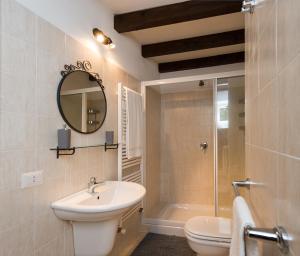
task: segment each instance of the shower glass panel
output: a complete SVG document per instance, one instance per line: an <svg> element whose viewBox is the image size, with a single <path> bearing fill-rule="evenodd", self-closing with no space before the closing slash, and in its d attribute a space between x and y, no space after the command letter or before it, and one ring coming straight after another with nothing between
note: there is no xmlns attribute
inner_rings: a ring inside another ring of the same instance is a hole
<svg viewBox="0 0 300 256"><path fill-rule="evenodd" d="M216 132L217 130L216 139L216 161L217 175L216 180L217 185L216 189L217 209L217 215L224 217L231 217L232 211L232 205L234 196L231 184L233 180L240 180L245 178L245 107L244 76L221 79L217 79L217 85L215 98Z"/></svg>

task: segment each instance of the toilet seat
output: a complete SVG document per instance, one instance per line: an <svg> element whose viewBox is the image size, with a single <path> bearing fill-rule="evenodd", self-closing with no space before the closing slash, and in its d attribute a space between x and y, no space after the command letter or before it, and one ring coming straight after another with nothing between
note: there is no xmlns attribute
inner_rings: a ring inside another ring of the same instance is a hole
<svg viewBox="0 0 300 256"><path fill-rule="evenodd" d="M201 244L206 246L221 247L230 248L230 241L223 241L211 240L195 238L190 236L189 234L185 233L185 235L189 242L193 242L193 243L201 245Z"/></svg>
<svg viewBox="0 0 300 256"><path fill-rule="evenodd" d="M186 222L184 229L186 235L194 239L195 239L218 242L225 243L230 243L231 239L231 220L226 218L206 216L198 216L193 218L192 218Z"/></svg>
<svg viewBox="0 0 300 256"><path fill-rule="evenodd" d="M190 233L187 231L185 231L185 233L186 237L193 238L191 239L199 240L215 242L226 243L230 244L231 240L230 238L225 238L213 237L207 236L197 235Z"/></svg>
<svg viewBox="0 0 300 256"><path fill-rule="evenodd" d="M211 256L224 256L229 255L229 251L231 240L231 220L225 218L205 216L200 216L189 219L186 223L184 229L185 235L187 239L188 243L192 250L196 252L198 256L202 255Z"/></svg>

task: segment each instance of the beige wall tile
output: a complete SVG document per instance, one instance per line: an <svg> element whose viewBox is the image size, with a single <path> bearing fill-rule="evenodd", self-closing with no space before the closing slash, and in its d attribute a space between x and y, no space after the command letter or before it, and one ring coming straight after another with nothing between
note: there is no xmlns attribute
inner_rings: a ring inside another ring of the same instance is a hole
<svg viewBox="0 0 300 256"><path fill-rule="evenodd" d="M34 256L65 256L64 247L64 237L65 236L61 235L56 238L40 248L34 252Z"/></svg>
<svg viewBox="0 0 300 256"><path fill-rule="evenodd" d="M0 191L10 190L14 190L18 189L21 185L21 177L22 173L27 172L33 171L37 168L36 161L37 160L36 153L35 149L30 149L26 150L18 150L0 151L0 159L1 163L0 168L2 175L0 179L0 185L1 183ZM15 160L18 159L18 161Z"/></svg>
<svg viewBox="0 0 300 256"><path fill-rule="evenodd" d="M36 107L36 98L34 97L36 93L36 85L34 76L21 76L3 73L1 76L1 85L2 83L1 90L2 97L1 104L1 110L4 111L17 113L22 114L30 114L35 113Z"/></svg>
<svg viewBox="0 0 300 256"><path fill-rule="evenodd" d="M56 97L57 89L53 84L44 84L40 83L37 87L37 111L38 115L43 116L51 117L56 119L59 115L59 111L57 107ZM65 122L61 121L63 125L63 123Z"/></svg>
<svg viewBox="0 0 300 256"><path fill-rule="evenodd" d="M33 205L33 190L29 188L22 190L4 190L0 191L0 195L2 204L0 211L1 215L0 226L0 232L6 231L11 229L19 225L23 225L24 224L33 222L34 218Z"/></svg>
<svg viewBox="0 0 300 256"><path fill-rule="evenodd" d="M258 44L259 34L257 33L258 29L258 24L259 24L256 11L253 15L246 15L245 20L245 50L246 48L245 55L246 59L245 66L246 66L245 70L246 74L245 79L247 80L247 84L250 84L245 89L245 93L247 96L247 100L252 99L257 96L259 87L259 78L258 73L259 75L258 62Z"/></svg>
<svg viewBox="0 0 300 256"><path fill-rule="evenodd" d="M146 216L149 216L153 210L160 202L161 187L161 182L163 182L163 178L161 176L161 161L160 157L161 153L161 139L160 135L161 119L161 97L159 93L148 87L146 90L146 186L147 190L146 203Z"/></svg>
<svg viewBox="0 0 300 256"><path fill-rule="evenodd" d="M37 67L36 74L36 81L37 87L45 86L49 86L55 88L53 89L57 89L57 85L59 84L61 77L60 72L65 69L64 68L65 60L64 55L54 54L50 52L48 52L43 48L39 49L38 49L36 53L37 57L36 63ZM47 72L44 71L46 70Z"/></svg>
<svg viewBox="0 0 300 256"><path fill-rule="evenodd" d="M41 216L48 214L53 214L53 212L50 206L53 201L57 200L57 198L62 198L64 194L64 180L60 177L58 178L45 180L43 186L39 186L35 188L33 193L34 195L34 206L33 204L34 211L34 215L35 219Z"/></svg>
<svg viewBox="0 0 300 256"><path fill-rule="evenodd" d="M104 61L103 57L78 42L47 22L32 13L13 0L0 0L1 13L0 64L0 172L0 200L3 207L0 207L0 256L22 256L57 255L69 256L74 255L71 225L58 219L50 207L51 202L87 187L89 177L95 176L99 179L117 179L117 151L112 150L104 152L103 148L96 148L77 150L75 156L62 156L57 160L55 152L48 150L57 145L57 129L62 127L64 122L59 113L56 98L58 84L61 78L60 71L64 69L64 64L76 64L77 60L89 60L92 65L92 71L97 72L103 80L108 104L107 119L101 129L92 135L83 135L72 131L71 140L73 145L87 145L103 143L105 139L105 130L115 130L115 140L117 140L117 83L120 82L138 90L141 83L110 62ZM31 188L21 189L21 176L24 172L43 170L44 185ZM122 238L123 244L130 243L136 236L140 222L134 218L130 231Z"/></svg>
<svg viewBox="0 0 300 256"><path fill-rule="evenodd" d="M295 57L299 53L300 47L300 34L299 30L300 18L299 14L300 4L299 0L278 0L277 15L277 24L278 42L277 40L278 46L278 65L279 71Z"/></svg>
<svg viewBox="0 0 300 256"><path fill-rule="evenodd" d="M0 255L3 256L13 256L17 255L32 256L34 252L33 239L32 232L33 234L33 224L34 223L30 222L25 224L14 226L10 229L6 231L2 232L0 232Z"/></svg>
<svg viewBox="0 0 300 256"><path fill-rule="evenodd" d="M261 26L261 32L258 44L258 52L259 84L259 88L261 89L268 85L269 82L274 79L276 74L277 63L276 54L277 56L276 48L276 44L277 40L276 35L276 8L275 4L265 4L260 10L264 16ZM269 0L265 2L273 3L273 0ZM267 14L264 13L264 9L269 9L266 10Z"/></svg>
<svg viewBox="0 0 300 256"><path fill-rule="evenodd" d="M35 37L36 28L35 26L36 16L32 13L28 11L22 6L18 4L14 1L8 0L2 0L1 21L1 30L6 33L14 37L18 37L31 43L34 43Z"/></svg>
<svg viewBox="0 0 300 256"><path fill-rule="evenodd" d="M112 150L105 152L105 156L103 159L103 171L104 179L111 180L115 180L118 178L117 169L117 152Z"/></svg>
<svg viewBox="0 0 300 256"><path fill-rule="evenodd" d="M88 153L87 157L88 159L87 164L87 168L89 175L89 177L95 177L100 180L105 178L104 173L105 173L104 165L104 159L107 157L106 152L104 152L102 148L90 148L89 150L88 148ZM115 172L110 169L108 170L113 172Z"/></svg>
<svg viewBox="0 0 300 256"><path fill-rule="evenodd" d="M63 236L64 232L64 221L61 220L57 218L54 214L50 212L41 216L37 216L35 219L34 226L34 233L33 231L34 237L34 246L35 250L37 250L48 244L49 242L53 240L59 236ZM54 249L56 248L51 248Z"/></svg>
<svg viewBox="0 0 300 256"><path fill-rule="evenodd" d="M35 61L36 59L36 55L35 50L33 44L24 40L20 37L14 37L10 35L2 33L1 38L1 53L2 73L6 73L12 75L22 78L27 78L31 79L35 78L36 65Z"/></svg>
<svg viewBox="0 0 300 256"><path fill-rule="evenodd" d="M180 93L168 94L162 95L161 102L161 197L161 201L166 201L169 203L185 203L211 205L213 204L213 153L213 137L212 90L208 89L200 92ZM200 151L200 143L207 140L209 146L206 152Z"/></svg>
<svg viewBox="0 0 300 256"><path fill-rule="evenodd" d="M258 148L253 147L251 161L253 161L253 167L250 178L254 181L258 183L258 185L251 188L250 199L255 209L254 210L260 218L261 225L268 226L272 226L276 225L276 211L277 207L276 202L276 196L277 186L276 186L278 167L278 154ZM263 211L260 209L264 209Z"/></svg>
<svg viewBox="0 0 300 256"><path fill-rule="evenodd" d="M255 14L250 18L253 20L253 24L257 24L257 27L254 28L253 32L257 34L260 37L262 37L266 30L269 25L270 22L274 22L275 18L276 18L274 15L274 11L276 7L276 1L278 0L265 0L259 3L260 4L256 9ZM256 47L255 43L252 47Z"/></svg>
<svg viewBox="0 0 300 256"><path fill-rule="evenodd" d="M130 75L128 75L127 78L127 83L124 80L125 85L128 84L126 85L130 88L139 92L141 91L140 81L139 81Z"/></svg>
<svg viewBox="0 0 300 256"><path fill-rule="evenodd" d="M7 112L2 112L0 118L0 127L1 125L0 131L1 147L0 149L5 150L10 150L31 149L35 146L36 140L36 117L33 115L26 115L18 114Z"/></svg>
<svg viewBox="0 0 300 256"><path fill-rule="evenodd" d="M278 204L278 209L277 224L281 226L285 227L292 239L291 246L294 253L298 255L300 251L300 222L299 218L300 204L299 200L300 196L299 184L300 182L300 159L293 158L284 156L280 156L279 159L278 186L278 192L277 196Z"/></svg>
<svg viewBox="0 0 300 256"><path fill-rule="evenodd" d="M283 226L291 236L291 251L289 255L296 255L300 254L299 239L299 225L297 216L299 209L299 165L300 148L299 143L299 128L300 120L298 92L300 62L299 51L299 38L298 26L300 18L299 11L299 1L293 0L267 0L256 10L254 15L247 15L246 31L252 31L259 35L259 41L254 43L248 42L247 55L251 55L257 48L259 53L259 59L248 58L246 66L246 135L247 139L246 154L246 173L252 180L262 184L257 186L252 186L250 190L249 201L258 225L265 227L272 227L278 225ZM253 83L251 76L252 68L256 65L260 66L258 72L259 80L257 84L259 88L257 95L253 97L252 89ZM265 244L262 255L281 255L277 247ZM252 39L250 35L246 38L247 42Z"/></svg>
<svg viewBox="0 0 300 256"><path fill-rule="evenodd" d="M37 49L41 51L45 51L49 53L55 54L56 56L60 56L64 54L65 46L65 34L57 28L52 25L43 19L41 18L37 18L37 29L36 34L37 32L37 37L36 41Z"/></svg>
<svg viewBox="0 0 300 256"><path fill-rule="evenodd" d="M300 127L300 105L299 96L300 90L299 85L300 73L299 75L300 63L300 55L298 55L280 74L278 78L279 90L279 95L280 95L278 103L279 109L279 141L280 151L294 156L300 157L300 135L299 131Z"/></svg>
<svg viewBox="0 0 300 256"><path fill-rule="evenodd" d="M257 116L257 123L258 127L257 132L257 144L272 150L278 150L279 148L278 144L279 142L278 138L279 134L279 121L278 116L279 108L282 107L278 103L278 86L276 81L270 84L263 89L258 97Z"/></svg>

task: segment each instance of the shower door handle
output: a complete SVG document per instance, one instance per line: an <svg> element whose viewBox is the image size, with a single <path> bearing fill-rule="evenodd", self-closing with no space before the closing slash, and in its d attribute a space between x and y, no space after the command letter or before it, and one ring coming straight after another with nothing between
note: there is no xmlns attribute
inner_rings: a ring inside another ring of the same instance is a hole
<svg viewBox="0 0 300 256"><path fill-rule="evenodd" d="M207 149L208 145L208 143L206 142L202 142L204 143L200 143L200 149L204 151Z"/></svg>

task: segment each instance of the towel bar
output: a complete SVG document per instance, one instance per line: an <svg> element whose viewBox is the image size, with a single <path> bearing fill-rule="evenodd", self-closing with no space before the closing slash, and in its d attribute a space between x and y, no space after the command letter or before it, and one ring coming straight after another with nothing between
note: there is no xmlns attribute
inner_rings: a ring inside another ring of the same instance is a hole
<svg viewBox="0 0 300 256"><path fill-rule="evenodd" d="M238 181L233 181L232 184L234 191L235 195L238 196L240 195L238 188L241 187L245 187L249 189L250 189L250 185L255 184L257 183L252 182L248 177L246 180Z"/></svg>
<svg viewBox="0 0 300 256"><path fill-rule="evenodd" d="M268 229L266 228L255 228L250 226L246 226L244 229L244 241L247 238L262 240L271 242L275 242L280 249L282 253L287 254L289 251L289 242L288 244L289 238L288 234L286 231L283 227L276 227Z"/></svg>

